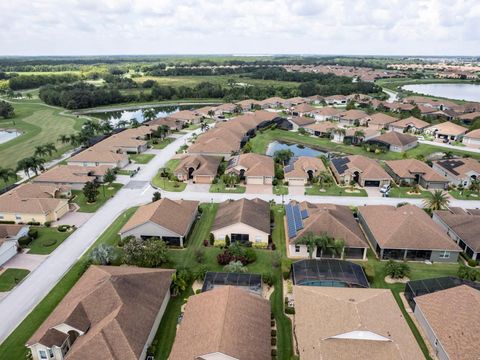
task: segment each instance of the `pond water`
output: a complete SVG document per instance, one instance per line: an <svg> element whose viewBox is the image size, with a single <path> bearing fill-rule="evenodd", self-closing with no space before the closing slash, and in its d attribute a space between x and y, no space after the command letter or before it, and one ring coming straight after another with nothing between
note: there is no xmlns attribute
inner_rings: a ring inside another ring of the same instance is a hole
<svg viewBox="0 0 480 360"><path fill-rule="evenodd" d="M92 113L87 114L104 120L108 120L114 126L121 121L130 121L134 119L141 123L145 121L144 115L144 111L148 109L154 109L157 117L164 117L181 110L189 110L201 107L204 105L187 105L183 106L175 105L167 105L165 106L160 106L148 108L130 109L113 111L109 111Z"/></svg>
<svg viewBox="0 0 480 360"><path fill-rule="evenodd" d="M8 129L10 130L0 130L0 144L4 143L17 137L21 135L22 133L12 129L13 130Z"/></svg>
<svg viewBox="0 0 480 360"><path fill-rule="evenodd" d="M269 144L265 155L273 156L276 151L288 149L291 150L294 156L308 156L313 157L324 156L328 156L328 152L318 150L308 147L302 145L283 143L285 142L274 141Z"/></svg>
<svg viewBox="0 0 480 360"><path fill-rule="evenodd" d="M406 85L402 86L403 89L417 93L427 95L452 99L469 101L480 102L480 85L472 84L463 84L451 83L449 84L416 84Z"/></svg>

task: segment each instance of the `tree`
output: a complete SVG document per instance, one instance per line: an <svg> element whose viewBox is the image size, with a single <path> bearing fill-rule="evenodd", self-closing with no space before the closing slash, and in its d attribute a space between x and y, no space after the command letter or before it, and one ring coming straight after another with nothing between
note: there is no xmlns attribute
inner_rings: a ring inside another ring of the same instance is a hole
<svg viewBox="0 0 480 360"><path fill-rule="evenodd" d="M63 134L58 137L57 141L62 142L60 143L64 144L70 143L70 136Z"/></svg>
<svg viewBox="0 0 480 360"><path fill-rule="evenodd" d="M11 118L15 116L15 111L13 106L9 103L5 101L0 101L0 117L2 117L6 119Z"/></svg>
<svg viewBox="0 0 480 360"><path fill-rule="evenodd" d="M10 179L16 180L17 176L14 170L10 168L4 168L0 167L0 179L2 179L4 183L5 187Z"/></svg>
<svg viewBox="0 0 480 360"><path fill-rule="evenodd" d="M226 247L229 247L231 243L229 235L226 235L225 238L225 243Z"/></svg>
<svg viewBox="0 0 480 360"><path fill-rule="evenodd" d="M325 171L321 171L318 176L318 182L321 189L323 189L325 185L331 185L331 181L332 181L330 174L327 171L323 170Z"/></svg>
<svg viewBox="0 0 480 360"><path fill-rule="evenodd" d="M156 117L156 113L155 109L151 108L143 110L143 117L147 122L155 119Z"/></svg>
<svg viewBox="0 0 480 360"><path fill-rule="evenodd" d="M113 246L105 244L101 244L93 249L89 256L91 261L95 264L98 265L110 265L117 257L117 255Z"/></svg>
<svg viewBox="0 0 480 360"><path fill-rule="evenodd" d="M98 188L98 184L93 181L90 181L85 184L83 189L83 193L88 203L95 203L99 194Z"/></svg>
<svg viewBox="0 0 480 360"><path fill-rule="evenodd" d="M295 243L297 245L306 245L309 254L309 258L312 259L313 257L313 253L317 245L317 241L316 237L312 232L308 232L303 236L296 240Z"/></svg>
<svg viewBox="0 0 480 360"><path fill-rule="evenodd" d="M404 262L398 262L391 260L389 260L385 266L385 271L386 275L387 275L394 279L400 279L405 277L409 275L410 271L409 265Z"/></svg>
<svg viewBox="0 0 480 360"><path fill-rule="evenodd" d="M232 111L236 114L238 114L242 113L243 110L241 105L240 104L236 104L234 110Z"/></svg>
<svg viewBox="0 0 480 360"><path fill-rule="evenodd" d="M153 202L157 201L161 199L161 193L157 191L155 193L154 191L152 198L152 202Z"/></svg>
<svg viewBox="0 0 480 360"><path fill-rule="evenodd" d="M275 162L280 163L281 163L285 166L290 160L294 155L292 151L289 149L286 149L282 150L277 150L274 154L274 158Z"/></svg>
<svg viewBox="0 0 480 360"><path fill-rule="evenodd" d="M209 243L212 247L214 245L215 239L214 235L215 234L211 233L209 235Z"/></svg>
<svg viewBox="0 0 480 360"><path fill-rule="evenodd" d="M424 207L431 211L440 210L446 209L448 206L450 202L446 193L441 190L436 190L432 193L428 193L427 197L425 198L423 203Z"/></svg>
<svg viewBox="0 0 480 360"><path fill-rule="evenodd" d="M23 171L28 178L30 178L30 158L25 158L17 162L17 171Z"/></svg>
<svg viewBox="0 0 480 360"><path fill-rule="evenodd" d="M209 109L211 110L208 110L207 115L211 118L213 118L215 114L214 110L213 109Z"/></svg>
<svg viewBox="0 0 480 360"><path fill-rule="evenodd" d="M140 239L134 238L127 242L124 246L125 261L127 264L146 267L158 267L167 261L167 248L166 244L163 240L154 237L144 241Z"/></svg>
<svg viewBox="0 0 480 360"><path fill-rule="evenodd" d="M223 180L226 186L231 188L236 186L235 185L239 182L239 178L238 175L232 172L227 174L226 173L223 177Z"/></svg>
<svg viewBox="0 0 480 360"><path fill-rule="evenodd" d="M113 183L116 179L116 177L115 173L112 169L108 168L103 178L104 182L109 184Z"/></svg>
<svg viewBox="0 0 480 360"><path fill-rule="evenodd" d="M306 234L295 241L295 244L302 245L306 245L309 255L310 260L313 256L313 252L317 249L321 250L321 256L328 254L339 256L342 254L344 247L344 241L342 240L335 239L327 234L325 233L318 236L311 232L306 233Z"/></svg>
<svg viewBox="0 0 480 360"><path fill-rule="evenodd" d="M469 189L470 191L475 192L478 194L480 193L480 181L477 179L473 180L472 179Z"/></svg>
<svg viewBox="0 0 480 360"><path fill-rule="evenodd" d="M172 282L171 287L172 295L175 296L186 290L190 277L189 273L186 270L182 269L172 274Z"/></svg>
<svg viewBox="0 0 480 360"><path fill-rule="evenodd" d="M355 101L352 100L348 101L348 102L346 106L346 110L352 110L356 108L355 105Z"/></svg>
<svg viewBox="0 0 480 360"><path fill-rule="evenodd" d="M230 263L224 266L223 270L228 273L245 273L248 271L247 267L244 266L241 261L231 261Z"/></svg>
<svg viewBox="0 0 480 360"><path fill-rule="evenodd" d="M34 156L37 156L42 157L46 155L46 150L43 145L38 145L40 146L36 146L34 150Z"/></svg>

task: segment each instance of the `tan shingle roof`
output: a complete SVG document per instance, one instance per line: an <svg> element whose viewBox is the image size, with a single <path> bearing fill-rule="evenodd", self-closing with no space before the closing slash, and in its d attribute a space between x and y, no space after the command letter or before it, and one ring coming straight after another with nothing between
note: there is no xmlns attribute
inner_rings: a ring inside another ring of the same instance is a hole
<svg viewBox="0 0 480 360"><path fill-rule="evenodd" d="M0 196L0 212L10 213L31 214L47 214L67 204L69 200L55 198L53 197L55 192L51 193L52 189L57 189L59 188L45 185L33 184L25 184L7 192Z"/></svg>
<svg viewBox="0 0 480 360"><path fill-rule="evenodd" d="M102 176L112 167L105 165L98 166L92 167L88 167L73 165L59 165L47 171L32 179L32 182L46 182L69 183L85 183L94 180L95 176Z"/></svg>
<svg viewBox="0 0 480 360"><path fill-rule="evenodd" d="M87 149L68 159L68 162L91 162L112 163L116 163L120 161L124 161L128 156L125 154L117 153L112 151L108 151L103 148L95 146Z"/></svg>
<svg viewBox="0 0 480 360"><path fill-rule="evenodd" d="M240 166L246 168L245 176L259 176L274 177L274 163L273 159L269 156L252 153L246 153L239 155L230 161L227 171L236 166Z"/></svg>
<svg viewBox="0 0 480 360"><path fill-rule="evenodd" d="M430 125L431 124L427 122L419 119L415 117L412 116L392 123L389 125L391 126L404 129L408 127L409 126L413 126L418 129L422 129Z"/></svg>
<svg viewBox="0 0 480 360"><path fill-rule="evenodd" d="M294 243L299 238L310 232L320 236L324 232L333 238L345 241L345 247L369 247L361 230L350 209L346 206L330 204L314 204L307 202L302 202L300 205L302 210L307 210L309 216L303 220L304 228L298 232L296 236L290 239L290 243Z"/></svg>
<svg viewBox="0 0 480 360"><path fill-rule="evenodd" d="M462 126L456 124L449 121L441 123L428 127L426 130L433 132L433 131L437 130L437 133L457 136L458 135L465 134L468 130L468 129Z"/></svg>
<svg viewBox="0 0 480 360"><path fill-rule="evenodd" d="M480 173L480 162L474 159L470 158L457 158L453 159L438 160L434 163L441 167L450 172L456 176L458 176L462 178L467 177L469 172Z"/></svg>
<svg viewBox="0 0 480 360"><path fill-rule="evenodd" d="M374 114L369 116L369 120L368 122L369 124L382 125L386 125L397 121L398 119L394 117L387 115L383 113L376 113Z"/></svg>
<svg viewBox="0 0 480 360"><path fill-rule="evenodd" d="M404 159L400 160L385 161L385 163L395 174L401 178L408 179L415 179L415 174L421 174L422 178L428 181L448 182L448 180L436 172L429 166L425 163L419 160L415 159Z"/></svg>
<svg viewBox="0 0 480 360"><path fill-rule="evenodd" d="M46 341L62 341L60 337L52 333L52 328L63 323L89 328L85 335L79 336L65 357L70 360L96 360L100 358L104 360L126 360L140 357L161 306L169 291L173 270L161 269L150 269L121 266L91 266L30 339L26 344L31 345Z"/></svg>
<svg viewBox="0 0 480 360"><path fill-rule="evenodd" d="M359 120L364 118L368 116L368 114L361 110L357 110L355 109L353 110L348 110L340 114L341 119L352 120Z"/></svg>
<svg viewBox="0 0 480 360"><path fill-rule="evenodd" d="M194 168L192 175L216 176L218 167L219 167L222 158L218 157L205 155L190 155L183 158L179 163L175 169L174 173L176 174L180 173L184 174L188 174L189 168Z"/></svg>
<svg viewBox="0 0 480 360"><path fill-rule="evenodd" d="M466 285L462 285L452 288L416 297L415 302L425 317L428 323L451 360L474 360L478 359L478 350L480 346L480 312L480 291L472 288Z"/></svg>
<svg viewBox="0 0 480 360"><path fill-rule="evenodd" d="M424 357L393 296L389 289L330 288L326 287L294 286L295 312L294 327L295 337L298 342L299 355L302 360L351 360L356 359L383 360L387 359L398 360L420 360ZM371 340L363 339L361 335L372 335L379 340ZM344 338L334 338L342 335ZM351 333L356 331L361 333Z"/></svg>
<svg viewBox="0 0 480 360"><path fill-rule="evenodd" d="M480 252L480 216L467 212L460 208L459 211L455 213L448 211L435 211L434 213L451 229L472 249L476 252Z"/></svg>
<svg viewBox="0 0 480 360"><path fill-rule="evenodd" d="M376 179L380 180L387 179L392 179L381 166L374 160L369 158L362 155L352 155L343 157L349 161L345 163L344 171L338 171L340 175L345 175L343 174L349 173L353 174L355 171L359 171L364 179ZM332 162L330 166L334 166Z"/></svg>
<svg viewBox="0 0 480 360"><path fill-rule="evenodd" d="M312 112L310 111L315 110L315 107L313 107L310 105L306 103L302 103L292 108L293 113L294 112L305 113Z"/></svg>
<svg viewBox="0 0 480 360"><path fill-rule="evenodd" d="M297 125L301 127L306 127L306 125L313 124L315 123L315 119L313 118L301 116L302 117L295 116L297 117L292 117L291 121Z"/></svg>
<svg viewBox="0 0 480 360"><path fill-rule="evenodd" d="M386 205L372 205L368 206L359 207L359 212L361 216L365 221L376 241L382 248L397 249L441 250L460 251L460 249L423 210L416 206L412 205L405 205L401 207L397 207Z"/></svg>
<svg viewBox="0 0 480 360"><path fill-rule="evenodd" d="M186 305L184 316L179 326L173 347L169 357L170 360L183 360L196 359L203 355L218 352L242 360L271 360L270 331L270 305L268 301L258 296L241 289L231 286L218 288L190 297Z"/></svg>
<svg viewBox="0 0 480 360"><path fill-rule="evenodd" d="M334 129L338 128L338 124L330 122L331 121L324 121L320 122L305 126L306 129L310 129L310 130L319 132L324 133L332 131Z"/></svg>
<svg viewBox="0 0 480 360"><path fill-rule="evenodd" d="M326 171L326 167L321 159L312 157L304 156L300 156L300 157L292 159L293 163L293 166L289 172L285 172L285 177L288 181L289 178L308 178L308 171L313 171L313 175L316 176L322 171Z"/></svg>
<svg viewBox="0 0 480 360"><path fill-rule="evenodd" d="M1 245L1 240L4 239L17 236L17 235L21 230L24 226L24 225L4 224L0 224L0 243Z"/></svg>
<svg viewBox="0 0 480 360"><path fill-rule="evenodd" d="M390 145L397 146L405 146L418 141L416 137L411 135L402 133L395 131L391 131L383 134L372 139L371 140L379 141Z"/></svg>
<svg viewBox="0 0 480 360"><path fill-rule="evenodd" d="M325 116L336 116L343 112L342 111L342 110L332 107L325 107L311 111L313 113Z"/></svg>
<svg viewBox="0 0 480 360"><path fill-rule="evenodd" d="M465 138L480 139L480 129L477 129L469 132L464 136Z"/></svg>
<svg viewBox="0 0 480 360"><path fill-rule="evenodd" d="M199 201L179 200L174 201L166 198L164 198L149 204L141 206L123 227L120 231L121 234L149 221L157 224L181 236L185 236L188 229L193 221L193 217L199 204Z"/></svg>
<svg viewBox="0 0 480 360"><path fill-rule="evenodd" d="M270 208L269 203L257 198L251 200L243 198L239 200L229 200L219 204L218 210L211 230L217 230L232 225L240 223L248 225L265 233L270 233Z"/></svg>

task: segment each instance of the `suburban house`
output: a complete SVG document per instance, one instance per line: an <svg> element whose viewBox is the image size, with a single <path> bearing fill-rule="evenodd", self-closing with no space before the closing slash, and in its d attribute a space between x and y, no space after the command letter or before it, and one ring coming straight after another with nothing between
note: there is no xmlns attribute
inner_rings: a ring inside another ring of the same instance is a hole
<svg viewBox="0 0 480 360"><path fill-rule="evenodd" d="M352 110L348 110L343 112L339 114L339 118L338 119L340 123L341 124L347 126L355 126L364 125L369 118L370 118L368 114L361 110L354 109Z"/></svg>
<svg viewBox="0 0 480 360"><path fill-rule="evenodd" d="M459 141L467 133L468 129L464 127L449 121L430 126L424 129L424 132L433 136L437 139L445 140L450 141Z"/></svg>
<svg viewBox="0 0 480 360"><path fill-rule="evenodd" d="M388 126L388 130L393 131L404 133L420 133L431 124L427 122L412 116L410 117L390 123Z"/></svg>
<svg viewBox="0 0 480 360"><path fill-rule="evenodd" d="M260 243L267 245L269 241L271 224L270 217L270 207L268 202L261 200L257 198L252 200L244 198L237 200L228 200L219 204L217 212L211 231L214 236L215 240L224 241L228 235L232 243L238 241L242 243Z"/></svg>
<svg viewBox="0 0 480 360"><path fill-rule="evenodd" d="M330 137L330 136L335 129L339 127L337 123L333 123L329 121L323 121L321 122L315 123L308 125L304 128L309 134L320 137Z"/></svg>
<svg viewBox="0 0 480 360"><path fill-rule="evenodd" d="M257 295L233 286L224 286L192 296L188 299L183 316L178 328L172 350L169 356L170 360L202 359L207 360L271 360L271 340L270 305L269 301Z"/></svg>
<svg viewBox="0 0 480 360"><path fill-rule="evenodd" d="M435 161L432 164L432 168L437 172L443 176L447 178L450 183L457 186L461 185L465 187L469 187L472 181L480 179L480 164L477 160L470 158L457 158L453 159L447 159Z"/></svg>
<svg viewBox="0 0 480 360"><path fill-rule="evenodd" d="M432 219L444 229L447 233L471 259L480 261L480 213L471 210L459 208L451 208L448 210L434 211Z"/></svg>
<svg viewBox="0 0 480 360"><path fill-rule="evenodd" d="M227 114L233 114L236 108L236 105L232 103L225 103L218 106L213 109L214 113L215 116L219 116Z"/></svg>
<svg viewBox="0 0 480 360"><path fill-rule="evenodd" d="M301 117L307 115L311 115L313 110L317 109L316 108L306 103L302 103L293 107L291 110L291 114L294 116L299 116Z"/></svg>
<svg viewBox="0 0 480 360"><path fill-rule="evenodd" d="M322 160L318 158L305 156L291 158L289 163L284 169L284 175L285 181L287 181L289 186L304 186L311 180L322 172L327 170Z"/></svg>
<svg viewBox="0 0 480 360"><path fill-rule="evenodd" d="M26 345L31 351L33 360L42 360L46 359L61 360L136 359L145 360L147 349L153 340L170 298L171 277L175 270L142 268L126 266L92 266L81 277L29 340Z"/></svg>
<svg viewBox="0 0 480 360"><path fill-rule="evenodd" d="M448 188L448 180L439 174L424 162L416 159L404 159L400 160L385 161L386 170L392 177L397 184L402 185L413 185L417 184L426 189L441 189L443 190Z"/></svg>
<svg viewBox="0 0 480 360"><path fill-rule="evenodd" d="M94 166L63 165L58 165L40 174L31 180L32 183L62 187L67 186L75 190L81 190L87 182L92 182L103 183L103 178L107 172L111 167L106 165Z"/></svg>
<svg viewBox="0 0 480 360"><path fill-rule="evenodd" d="M327 105L332 105L337 106L342 105L346 105L348 100L347 96L343 95L333 95L331 96L325 97L324 100Z"/></svg>
<svg viewBox="0 0 480 360"><path fill-rule="evenodd" d="M43 224L47 222L57 221L69 211L68 199L64 198L70 193L70 189L61 187L47 185L33 184L23 184L7 192L0 196L0 221L13 221L20 224L25 224L30 222Z"/></svg>
<svg viewBox="0 0 480 360"><path fill-rule="evenodd" d="M172 118L184 123L184 125L196 124L200 123L202 117L200 114L193 110L182 110L168 115Z"/></svg>
<svg viewBox="0 0 480 360"><path fill-rule="evenodd" d="M476 129L465 134L465 135L462 140L462 143L469 147L476 147L476 148L480 147L480 129Z"/></svg>
<svg viewBox="0 0 480 360"><path fill-rule="evenodd" d="M256 106L260 106L260 104L258 101L250 99L246 99L238 102L236 104L241 106L243 111L245 112L253 110L254 107Z"/></svg>
<svg viewBox="0 0 480 360"><path fill-rule="evenodd" d="M274 108L278 108L285 107L285 99L278 97L270 97L272 98L268 98L261 101L259 101L259 104L262 109Z"/></svg>
<svg viewBox="0 0 480 360"><path fill-rule="evenodd" d="M289 120L293 126L291 130L298 131L299 128L304 128L308 125L315 124L315 119L311 117L299 116L294 116Z"/></svg>
<svg viewBox="0 0 480 360"><path fill-rule="evenodd" d="M408 325L390 289L325 287L319 286L302 286L294 285L293 290L295 312L293 328L295 345L302 360L335 359L365 359L374 360L397 359L419 360L425 358Z"/></svg>
<svg viewBox="0 0 480 360"><path fill-rule="evenodd" d="M459 116L458 117L463 123L469 125L475 121L475 120L480 118L480 112L476 111L474 112L466 113Z"/></svg>
<svg viewBox="0 0 480 360"><path fill-rule="evenodd" d="M416 206L408 204L400 207L385 205L374 205L359 207L358 212L359 221L370 243L380 260L387 260L392 259L397 260L416 261L449 262L456 263L461 250L429 216L424 210Z"/></svg>
<svg viewBox="0 0 480 360"><path fill-rule="evenodd" d="M182 130L183 126L183 122L182 122L177 119L170 117L162 117L164 118L160 118L150 121L149 124L154 125L165 126L171 131L178 131Z"/></svg>
<svg viewBox="0 0 480 360"><path fill-rule="evenodd" d="M232 157L229 161L226 169L226 173L235 173L239 176L240 180L245 182L248 185L272 185L272 182L275 175L273 158L269 156L252 153L245 153Z"/></svg>
<svg viewBox="0 0 480 360"><path fill-rule="evenodd" d="M211 184L217 175L217 171L221 161L220 157L204 155L188 155L181 159L173 173L179 181L187 181L192 180L193 183Z"/></svg>
<svg viewBox="0 0 480 360"><path fill-rule="evenodd" d="M214 106L207 106L209 105L199 108L195 109L195 112L203 117L208 118L213 118L212 113L213 111L213 116L215 112L216 111L214 111L216 107Z"/></svg>
<svg viewBox="0 0 480 360"><path fill-rule="evenodd" d="M304 98L308 103L318 105L322 103L323 101L323 97L319 95L314 95Z"/></svg>
<svg viewBox="0 0 480 360"><path fill-rule="evenodd" d="M349 127L340 131L333 131L332 141L338 143L342 143L359 144L380 135L380 131L374 128L364 127Z"/></svg>
<svg viewBox="0 0 480 360"><path fill-rule="evenodd" d="M348 184L353 181L363 187L379 187L390 184L391 180L392 180L390 176L376 161L367 157L360 155L352 155L349 156L333 158L330 163L330 167L335 178L338 184Z"/></svg>
<svg viewBox="0 0 480 360"><path fill-rule="evenodd" d="M376 113L369 116L368 117L366 121L366 125L369 127L374 128L378 130L386 129L390 126L389 125L397 121L399 119L383 113Z"/></svg>
<svg viewBox="0 0 480 360"><path fill-rule="evenodd" d="M301 104L308 103L308 101L306 98L300 97L295 97L287 99L284 101L290 106L296 106Z"/></svg>
<svg viewBox="0 0 480 360"><path fill-rule="evenodd" d="M339 120L339 115L343 112L340 109L332 107L322 107L311 111L311 113L314 117L316 121L335 120Z"/></svg>
<svg viewBox="0 0 480 360"><path fill-rule="evenodd" d="M477 311L480 307L480 291L467 285L458 286L415 297L415 307L414 314L423 331L427 339L434 351L437 359L442 360L459 360L474 359L478 358L478 350L480 345L480 341L478 335L480 331L480 313Z"/></svg>
<svg viewBox="0 0 480 360"><path fill-rule="evenodd" d="M95 147L88 148L75 155L67 160L68 165L86 166L91 167L97 166L104 165L108 166L112 168L122 168L129 164L129 159L127 154L119 152L111 151L93 146Z"/></svg>
<svg viewBox="0 0 480 360"><path fill-rule="evenodd" d="M383 148L387 148L389 151L396 152L404 152L410 150L418 145L418 139L414 136L407 134L399 132L394 131L390 131L376 137L374 137L368 140L368 143L378 145Z"/></svg>
<svg viewBox="0 0 480 360"><path fill-rule="evenodd" d="M172 200L165 198L146 205L140 206L134 214L121 229L119 234L122 239L129 236L133 236L140 239L147 239L153 237L158 237L170 245L179 246L184 246L184 240L187 236L194 222L198 212L199 201L179 200Z"/></svg>
<svg viewBox="0 0 480 360"><path fill-rule="evenodd" d="M307 202L300 203L293 201L286 205L286 210L287 230L289 245L289 257L302 257L304 258L309 256L307 245L296 244L296 241L309 233L319 236L325 234L337 240L343 240L345 245L343 252L340 256L330 253L322 253L321 248L316 248L313 254L313 258L334 258L357 259L366 260L367 252L369 246L351 210L346 206L330 204L314 204Z"/></svg>
<svg viewBox="0 0 480 360"><path fill-rule="evenodd" d="M10 259L16 255L18 251L18 239L24 236L28 236L29 226L25 225L0 224L0 268Z"/></svg>

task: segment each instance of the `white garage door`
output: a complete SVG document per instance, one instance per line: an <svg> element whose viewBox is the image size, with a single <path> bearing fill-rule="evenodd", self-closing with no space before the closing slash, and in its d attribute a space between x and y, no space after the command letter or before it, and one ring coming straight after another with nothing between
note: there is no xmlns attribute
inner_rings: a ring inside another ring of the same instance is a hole
<svg viewBox="0 0 480 360"><path fill-rule="evenodd" d="M249 176L251 177L247 177L247 184L252 185L260 185L264 183L263 177L255 177Z"/></svg>
<svg viewBox="0 0 480 360"><path fill-rule="evenodd" d="M10 241L11 242L5 243L1 246L0 247L0 266L2 265L14 256L15 256L17 252L16 247L14 243Z"/></svg>
<svg viewBox="0 0 480 360"><path fill-rule="evenodd" d="M290 178L288 180L289 186L304 186L304 179L300 179Z"/></svg>

